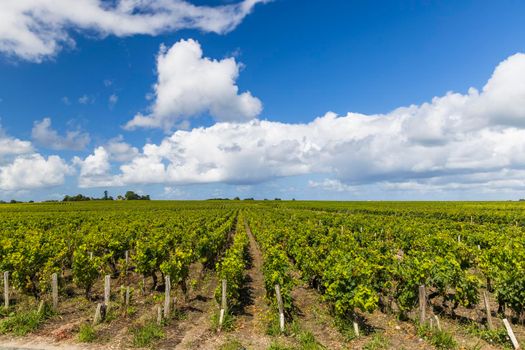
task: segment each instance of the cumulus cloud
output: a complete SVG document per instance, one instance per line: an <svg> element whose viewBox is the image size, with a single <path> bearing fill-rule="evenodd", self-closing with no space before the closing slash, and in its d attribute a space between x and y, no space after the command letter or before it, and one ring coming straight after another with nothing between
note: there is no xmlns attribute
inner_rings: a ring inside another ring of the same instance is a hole
<svg viewBox="0 0 525 350"><path fill-rule="evenodd" d="M102 147L108 152L110 159L119 162L124 162L129 161L136 157L139 153L138 149L125 142L123 136L119 134L119 136L108 141L106 145Z"/></svg>
<svg viewBox="0 0 525 350"><path fill-rule="evenodd" d="M56 186L64 183L65 177L73 174L73 168L68 165L65 161L58 156L52 155L47 158L36 152L31 142L18 139L7 135L0 126L0 191L14 191Z"/></svg>
<svg viewBox="0 0 525 350"><path fill-rule="evenodd" d="M246 121L257 117L262 109L262 102L249 92L239 93L239 89L236 83L241 66L232 58L217 60L204 57L200 44L196 41L191 40L181 40L168 49L162 45L157 58L157 68L158 80L154 87L154 100L147 115L138 114L126 124L125 129L133 129L138 127L171 129L178 124L183 123L190 118L207 113L219 122L230 121Z"/></svg>
<svg viewBox="0 0 525 350"><path fill-rule="evenodd" d="M45 118L41 121L35 121L32 130L32 139L38 144L47 148L55 150L83 150L90 142L90 138L89 134L78 130L72 131L67 131L65 136L59 135L57 131L52 128L50 118Z"/></svg>
<svg viewBox="0 0 525 350"><path fill-rule="evenodd" d="M80 168L79 181L78 185L82 188L87 187L114 186L119 186L118 179L110 175L111 164L110 161L110 154L104 147L100 146L94 150L94 153L88 156L83 160L77 157L73 158L73 164Z"/></svg>
<svg viewBox="0 0 525 350"><path fill-rule="evenodd" d="M91 34L95 33L101 37L112 35L121 37L139 34L153 35L185 29L195 29L222 34L233 30L252 10L257 3L263 3L269 0L246 0L233 4L212 7L195 5L183 0L118 0L112 1L94 0L3 0L0 3L0 52L27 60L38 62L54 55L64 46L74 46L74 41L68 31L87 31Z"/></svg>
<svg viewBox="0 0 525 350"><path fill-rule="evenodd" d="M523 189L525 170L525 54L516 54L499 64L490 79L480 92L472 87L466 94L450 93L423 104L399 108L382 115L367 115L352 113L342 116L330 113L304 124L293 124L256 120L245 123L233 123L223 122L186 131L178 130L158 144L148 143L133 158L119 166L119 172L113 175L114 181L120 184L156 183L179 184L224 182L234 184L258 183L279 177L315 174L327 174L327 181L311 182L309 186L334 191L350 190L355 186L377 185L386 190L406 191L419 191L425 188L437 190L476 188L486 190L485 186L500 189L509 186Z"/></svg>
<svg viewBox="0 0 525 350"><path fill-rule="evenodd" d="M22 140L8 136L3 130L0 125L0 166L4 158L15 155L27 154L33 152L33 147L31 142Z"/></svg>
<svg viewBox="0 0 525 350"><path fill-rule="evenodd" d="M11 162L5 165L0 165L0 190L7 191L11 191L33 189L61 185L65 180L65 176L72 173L71 167L66 164L66 162L56 155L50 156L46 158L39 154L30 154L28 155L18 156Z"/></svg>

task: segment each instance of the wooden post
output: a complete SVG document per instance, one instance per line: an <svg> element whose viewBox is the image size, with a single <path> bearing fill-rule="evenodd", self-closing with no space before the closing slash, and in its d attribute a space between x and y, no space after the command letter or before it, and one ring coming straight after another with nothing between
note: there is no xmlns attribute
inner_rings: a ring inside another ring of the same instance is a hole
<svg viewBox="0 0 525 350"><path fill-rule="evenodd" d="M101 303L98 303L96 308L95 315L93 321L93 325L96 325L105 319L106 311L106 306Z"/></svg>
<svg viewBox="0 0 525 350"><path fill-rule="evenodd" d="M283 303L281 293L280 287L277 283L275 286L276 296L278 304L279 314L280 328L281 332L284 332L285 328L285 324L284 311Z"/></svg>
<svg viewBox="0 0 525 350"><path fill-rule="evenodd" d="M423 325L425 323L426 317L426 294L425 287L426 286L423 285L419 286L419 312L420 310L419 317L419 323Z"/></svg>
<svg viewBox="0 0 525 350"><path fill-rule="evenodd" d="M517 340L512 329L510 324L506 318L504 318L503 321L505 327L507 331L509 338L510 338L512 343L515 350L517 350L521 349L520 345Z"/></svg>
<svg viewBox="0 0 525 350"><path fill-rule="evenodd" d="M353 322L353 327L355 336L358 337L360 336L359 326L358 322L354 321Z"/></svg>
<svg viewBox="0 0 525 350"><path fill-rule="evenodd" d="M5 309L8 309L9 307L9 273L10 272L6 271L4 273L4 305Z"/></svg>
<svg viewBox="0 0 525 350"><path fill-rule="evenodd" d="M43 312L44 306L44 300L41 300L38 307L37 312L37 314L41 314Z"/></svg>
<svg viewBox="0 0 525 350"><path fill-rule="evenodd" d="M170 312L171 292L171 283L170 276L165 276L165 292L164 311L164 318L168 319Z"/></svg>
<svg viewBox="0 0 525 350"><path fill-rule="evenodd" d="M157 324L160 325L161 325L162 321L162 307L159 305L157 308Z"/></svg>
<svg viewBox="0 0 525 350"><path fill-rule="evenodd" d="M224 279L221 282L222 286L221 287L221 308L219 318L219 327L222 327L226 313L227 309L227 281L228 280Z"/></svg>
<svg viewBox="0 0 525 350"><path fill-rule="evenodd" d="M125 305L128 306L129 306L130 302L130 287L128 287L130 286L126 287L125 298Z"/></svg>
<svg viewBox="0 0 525 350"><path fill-rule="evenodd" d="M105 277L104 292L104 303L107 309L108 308L109 310L110 298L110 291L111 277L110 275L106 275Z"/></svg>
<svg viewBox="0 0 525 350"><path fill-rule="evenodd" d="M434 315L434 319L436 323L436 326L439 331L442 331L442 329L439 318L437 315Z"/></svg>
<svg viewBox="0 0 525 350"><path fill-rule="evenodd" d="M129 252L127 249L125 252L125 270L126 284L130 283L129 282L128 276L129 264Z"/></svg>
<svg viewBox="0 0 525 350"><path fill-rule="evenodd" d="M489 301L488 295L487 291L483 291L483 297L484 305L486 313L487 323L489 331L490 330L494 330L494 326L493 324L491 311Z"/></svg>
<svg viewBox="0 0 525 350"><path fill-rule="evenodd" d="M461 236L459 235L458 234L457 239L458 243L462 242L461 241Z"/></svg>
<svg viewBox="0 0 525 350"><path fill-rule="evenodd" d="M58 307L58 280L57 273L53 273L52 276L52 282L51 280L52 288L52 297L53 307L56 311Z"/></svg>

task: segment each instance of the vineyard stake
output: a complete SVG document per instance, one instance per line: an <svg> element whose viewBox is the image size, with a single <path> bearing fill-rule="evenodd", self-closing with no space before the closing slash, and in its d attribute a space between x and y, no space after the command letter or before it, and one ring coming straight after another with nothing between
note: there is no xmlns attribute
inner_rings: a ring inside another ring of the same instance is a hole
<svg viewBox="0 0 525 350"><path fill-rule="evenodd" d="M442 331L442 329L439 318L437 315L434 315L434 319L436 323L436 326L439 331Z"/></svg>
<svg viewBox="0 0 525 350"><path fill-rule="evenodd" d="M106 310L106 306L101 303L98 303L96 308L95 315L93 321L93 325L97 325L99 323L105 318Z"/></svg>
<svg viewBox="0 0 525 350"><path fill-rule="evenodd" d="M281 332L284 332L285 326L285 320L284 315L283 304L280 287L277 283L275 286L276 296L278 304L279 314L280 328Z"/></svg>
<svg viewBox="0 0 525 350"><path fill-rule="evenodd" d="M358 337L360 336L359 326L358 322L354 321L353 322L353 327L355 336Z"/></svg>
<svg viewBox="0 0 525 350"><path fill-rule="evenodd" d="M488 328L489 330L493 330L494 328L489 301L488 295L487 291L483 291L483 297L486 314Z"/></svg>
<svg viewBox="0 0 525 350"><path fill-rule="evenodd" d="M125 300L125 305L128 306L129 306L130 300L130 287L128 286L126 287Z"/></svg>
<svg viewBox="0 0 525 350"><path fill-rule="evenodd" d="M164 313L164 318L168 319L170 311L170 307L171 295L170 297L171 291L171 283L170 276L165 276L165 294Z"/></svg>
<svg viewBox="0 0 525 350"><path fill-rule="evenodd" d="M420 308L419 320L420 324L424 324L425 323L426 315L426 294L425 287L426 286L423 285L419 286L419 310Z"/></svg>
<svg viewBox="0 0 525 350"><path fill-rule="evenodd" d="M157 324L160 325L161 325L162 321L162 307L159 305L157 308Z"/></svg>
<svg viewBox="0 0 525 350"><path fill-rule="evenodd" d="M37 311L37 315L38 313L39 315L42 313L44 306L44 300L41 300L38 307Z"/></svg>
<svg viewBox="0 0 525 350"><path fill-rule="evenodd" d="M512 343L515 350L517 350L521 349L519 344L516 338L509 322L505 317L503 320L503 321L509 337L510 338Z"/></svg>
<svg viewBox="0 0 525 350"><path fill-rule="evenodd" d="M52 288L52 297L53 307L56 311L58 307L58 280L57 273L53 273L52 276L52 282L51 280Z"/></svg>
<svg viewBox="0 0 525 350"><path fill-rule="evenodd" d="M5 272L4 273L4 305L5 309L8 309L9 307L9 272L7 271Z"/></svg>
<svg viewBox="0 0 525 350"><path fill-rule="evenodd" d="M227 308L227 281L228 280L224 279L221 282L222 286L221 287L221 308L219 318L219 327L222 327L224 320Z"/></svg>
<svg viewBox="0 0 525 350"><path fill-rule="evenodd" d="M104 303L107 309L108 307L109 309L110 299L110 289L111 277L110 275L106 275L105 277L104 294Z"/></svg>

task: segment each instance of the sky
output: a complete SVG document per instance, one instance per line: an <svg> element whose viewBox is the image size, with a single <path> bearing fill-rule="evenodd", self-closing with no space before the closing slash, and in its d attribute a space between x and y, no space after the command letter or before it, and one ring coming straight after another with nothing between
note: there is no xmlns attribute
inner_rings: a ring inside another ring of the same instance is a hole
<svg viewBox="0 0 525 350"><path fill-rule="evenodd" d="M113 197L128 190L151 195L155 199L201 199L219 197L349 200L501 200L525 198L525 3L513 0L492 1L256 0L5 0L0 3L0 199L37 200L56 199L79 193L100 198L106 189Z"/></svg>

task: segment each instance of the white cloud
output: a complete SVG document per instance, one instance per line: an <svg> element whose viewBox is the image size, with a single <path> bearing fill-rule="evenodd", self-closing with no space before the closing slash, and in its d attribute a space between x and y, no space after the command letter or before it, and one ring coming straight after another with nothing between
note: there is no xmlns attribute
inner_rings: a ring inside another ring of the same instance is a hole
<svg viewBox="0 0 525 350"><path fill-rule="evenodd" d="M95 100L91 97L85 94L78 98L78 103L85 105L88 104L93 104Z"/></svg>
<svg viewBox="0 0 525 350"><path fill-rule="evenodd" d="M55 150L83 150L90 142L90 137L88 133L81 132L77 130L73 131L67 131L65 136L60 136L56 130L52 129L51 124L51 118L45 118L41 121L35 121L32 130L32 138L40 145Z"/></svg>
<svg viewBox="0 0 525 350"><path fill-rule="evenodd" d="M117 0L113 1L91 0L1 0L0 5L0 52L27 60L38 62L54 55L64 46L74 46L74 41L68 32L72 30L94 33L101 37L112 35L121 37L139 34L153 35L185 29L198 29L206 32L225 33L234 29L253 8L258 3L264 3L268 0L245 0L238 3L213 7L205 6L197 6L183 0Z"/></svg>
<svg viewBox="0 0 525 350"><path fill-rule="evenodd" d="M385 190L400 191L421 191L425 188L437 191L475 189L482 191L524 188L525 164L525 54L516 54L503 62L496 68L491 78L482 90L470 89L467 94L450 93L418 106L402 107L383 115L366 115L351 113L343 117L330 113L307 124L292 124L255 120L245 123L220 123L187 131L178 130L158 144L148 143L130 160L120 166L120 173L113 175L115 182L121 184L155 183L174 184L207 183L221 182L235 184L257 183L280 177L299 175L322 174L328 175L324 182L311 182L310 186L338 191L374 184Z"/></svg>
<svg viewBox="0 0 525 350"><path fill-rule="evenodd" d="M62 97L61 102L62 100L63 104L67 105L71 105L71 102L67 96L63 96L65 97Z"/></svg>
<svg viewBox="0 0 525 350"><path fill-rule="evenodd" d="M109 96L108 100L110 108L114 107L118 101L118 95L114 94L113 94Z"/></svg>
<svg viewBox="0 0 525 350"><path fill-rule="evenodd" d="M319 182L317 181L310 180L308 184L309 187L314 188L318 188L326 191L345 192L350 192L355 191L355 187L345 184L338 180L334 179L323 179L325 180Z"/></svg>
<svg viewBox="0 0 525 350"><path fill-rule="evenodd" d="M111 165L109 152L104 147L100 146L94 150L94 153L88 156L83 160L77 157L73 158L73 164L80 168L79 181L78 185L82 188L88 187L114 186L118 185L118 180L110 175Z"/></svg>
<svg viewBox="0 0 525 350"><path fill-rule="evenodd" d="M136 157L139 153L138 149L125 142L121 134L119 136L108 141L108 143L103 148L109 153L110 159L119 162L124 162L129 161Z"/></svg>
<svg viewBox="0 0 525 350"><path fill-rule="evenodd" d="M240 93L236 81L239 74L240 66L233 57L220 60L214 60L204 57L200 44L192 39L179 41L169 49L162 46L157 59L157 68L158 80L154 87L155 98L150 108L152 113L146 115L138 114L126 124L126 129L133 129L138 127L161 128L168 130L192 117L207 113L217 121L246 121L257 117L262 109L262 102L248 92Z"/></svg>
<svg viewBox="0 0 525 350"><path fill-rule="evenodd" d="M65 175L72 173L72 169L59 157L54 155L46 158L39 154L31 154L29 155L17 156L11 163L0 166L0 190L5 191L15 191L20 190L41 188L60 185L64 183Z"/></svg>
<svg viewBox="0 0 525 350"><path fill-rule="evenodd" d="M18 139L10 137L11 136L7 136L0 125L0 166L6 157L31 153L33 152L33 147L31 142Z"/></svg>

